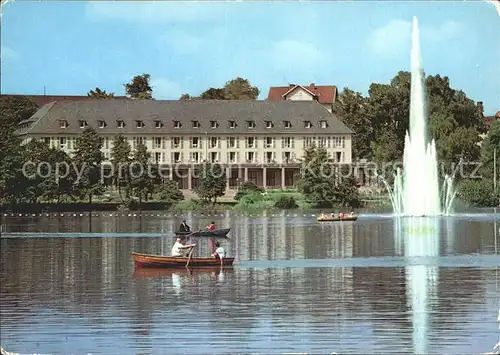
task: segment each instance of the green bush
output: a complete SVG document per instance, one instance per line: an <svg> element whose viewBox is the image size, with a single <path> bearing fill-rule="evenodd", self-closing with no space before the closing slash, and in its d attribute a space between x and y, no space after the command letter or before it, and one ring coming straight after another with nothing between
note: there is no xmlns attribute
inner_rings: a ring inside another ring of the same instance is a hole
<svg viewBox="0 0 500 355"><path fill-rule="evenodd" d="M460 200L461 200L470 206L479 207L494 207L500 205L500 194L498 190L495 196L494 190L493 181L489 179L469 179L461 182L458 189L458 196Z"/></svg>
<svg viewBox="0 0 500 355"><path fill-rule="evenodd" d="M269 209L274 207L274 201L263 195L259 192L252 192L254 193L249 193L240 197L237 204L234 208L237 210L264 210Z"/></svg>
<svg viewBox="0 0 500 355"><path fill-rule="evenodd" d="M290 195L280 195L276 201L275 199L274 206L275 208L284 209L293 209L298 207L297 201L296 200L294 196Z"/></svg>
<svg viewBox="0 0 500 355"><path fill-rule="evenodd" d="M245 181L239 188L234 198L234 199L239 201L242 197L247 195L249 194L260 193L264 193L265 190L257 185L250 181Z"/></svg>

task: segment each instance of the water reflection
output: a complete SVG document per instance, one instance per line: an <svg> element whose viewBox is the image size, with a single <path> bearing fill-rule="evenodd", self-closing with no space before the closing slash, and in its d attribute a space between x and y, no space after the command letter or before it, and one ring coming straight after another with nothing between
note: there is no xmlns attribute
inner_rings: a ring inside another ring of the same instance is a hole
<svg viewBox="0 0 500 355"><path fill-rule="evenodd" d="M429 299L435 298L439 275L437 266L416 265L405 267L405 271L407 283L407 294L410 301L412 318L413 332L413 346L415 354L428 354L429 318ZM395 234L398 246L404 245L404 256L409 258L422 257L439 257L440 219L436 217L408 217L406 218L398 218L395 224L397 229ZM448 240L448 235L443 239Z"/></svg>
<svg viewBox="0 0 500 355"><path fill-rule="evenodd" d="M413 353L478 353L490 350L497 337L496 313L492 315L498 292L494 269L467 267L437 268L439 257L454 254L467 254L473 261L477 253L490 254L494 252L493 221L479 222L454 219L387 219L370 222L318 224L305 218L280 216L268 217L233 217L234 230L228 249L239 260L263 260L264 268L240 265L234 269L190 270L134 270L129 251L168 253L173 241L171 236L164 237L48 238L1 238L0 289L0 306L1 341L9 350L57 354L80 353L108 354L215 353L273 353L296 352L323 353L402 353L413 347ZM176 219L144 218L141 227L149 231L176 227ZM300 259L336 259L340 263L335 267L303 267ZM368 260L371 256L383 261L376 267L342 264L350 260ZM117 223L115 218L104 218L92 228ZM203 225L210 217L192 217L191 225ZM55 229L52 220L37 221L40 228ZM278 259L293 259L287 267L277 268ZM216 218L218 225L230 224L227 214ZM208 244L200 242L200 253L208 252ZM180 339L180 344L172 344L164 339ZM139 226L128 221L131 232ZM411 265L426 258L425 265ZM405 268L401 256L407 260Z"/></svg>

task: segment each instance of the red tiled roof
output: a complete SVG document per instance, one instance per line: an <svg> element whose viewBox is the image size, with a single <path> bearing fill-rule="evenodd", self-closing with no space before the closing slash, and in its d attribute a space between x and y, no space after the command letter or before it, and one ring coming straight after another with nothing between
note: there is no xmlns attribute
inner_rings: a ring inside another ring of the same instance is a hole
<svg viewBox="0 0 500 355"><path fill-rule="evenodd" d="M317 86L313 83L307 86L299 85L292 85L280 87L271 87L268 96L268 100L273 101L278 101L286 99L282 96L288 92L291 92L299 88L305 89L316 95L319 103L324 104L331 104L335 102L337 94L337 86Z"/></svg>
<svg viewBox="0 0 500 355"><path fill-rule="evenodd" d="M487 130L489 130L490 127L493 121L496 120L500 119L500 111L497 111L495 115L496 116L485 116L484 118L484 122Z"/></svg>
<svg viewBox="0 0 500 355"><path fill-rule="evenodd" d="M40 107L48 103L55 101L79 101L90 100L95 99L84 95L34 95L12 94L3 94L0 96L13 96L11 97L20 96L25 96ZM126 99L126 96L115 96L114 99Z"/></svg>

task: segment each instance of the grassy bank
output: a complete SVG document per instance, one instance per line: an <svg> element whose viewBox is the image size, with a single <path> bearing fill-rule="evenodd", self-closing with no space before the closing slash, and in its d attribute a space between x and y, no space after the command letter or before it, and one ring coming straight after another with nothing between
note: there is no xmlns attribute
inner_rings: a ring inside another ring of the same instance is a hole
<svg viewBox="0 0 500 355"><path fill-rule="evenodd" d="M307 202L299 192L295 189L269 189L262 193L256 192L247 194L238 200L228 197L220 199L215 205L203 206L197 198L183 200L176 203L155 200L144 202L140 205L137 203L133 203L126 209L118 196L106 196L94 199L94 202L90 204L84 201L65 201L57 203L52 202L30 203L23 203L10 206L0 206L0 212L27 213L71 212L108 211L137 211L142 210L153 211L157 210L177 212L195 211L202 212L225 211L229 210L246 211L257 211L279 209L294 209L307 210L315 207ZM386 195L370 195L361 195L364 206L380 206L391 205ZM342 206L333 206L332 208L342 209Z"/></svg>

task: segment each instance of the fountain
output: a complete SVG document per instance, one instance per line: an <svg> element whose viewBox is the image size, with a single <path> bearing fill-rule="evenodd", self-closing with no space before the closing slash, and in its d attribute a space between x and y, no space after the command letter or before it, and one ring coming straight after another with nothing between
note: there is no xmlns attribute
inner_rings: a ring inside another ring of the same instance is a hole
<svg viewBox="0 0 500 355"><path fill-rule="evenodd" d="M395 180L393 189L382 179L389 193L394 213L400 216L436 216L451 213L452 205L455 195L452 176L445 176L441 190L442 198L440 194L435 141L428 142L426 100L425 96L424 77L421 60L419 38L418 20L414 16L413 23L411 61L411 90L409 131L406 132L404 151L403 172L398 168L395 175Z"/></svg>

